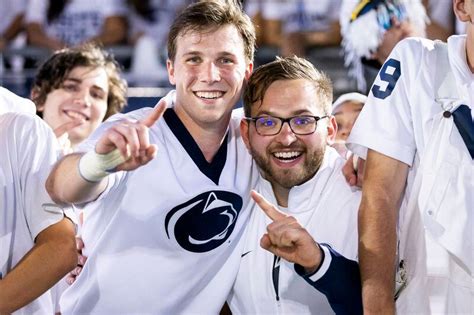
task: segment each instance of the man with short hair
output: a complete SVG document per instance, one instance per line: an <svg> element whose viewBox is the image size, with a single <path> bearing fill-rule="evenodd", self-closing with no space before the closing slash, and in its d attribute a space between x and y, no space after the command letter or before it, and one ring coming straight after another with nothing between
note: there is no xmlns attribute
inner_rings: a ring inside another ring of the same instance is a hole
<svg viewBox="0 0 474 315"><path fill-rule="evenodd" d="M251 75L244 96L244 107L246 116L241 123L242 138L260 169L260 177L253 196L257 204L253 211L248 225L245 246L243 250L239 272L228 302L234 314L305 314L362 313L362 308L357 257L357 211L360 200L360 191L351 191L341 171L345 161L329 144L335 139L337 127L335 117L331 116L332 88L330 80L309 62L297 57L281 58L260 67Z"/></svg>
<svg viewBox="0 0 474 315"><path fill-rule="evenodd" d="M170 82L176 86L175 100L172 93L165 102L172 107L165 110L163 101L153 109L143 109L124 115L115 116L100 127L82 149L85 153L71 155L62 160L50 176L47 184L50 192L59 202L87 203L83 236L88 259L80 276L61 298L62 313L155 313L162 314L197 313L207 314L218 313L226 298L237 274L242 244L241 239L250 214L250 190L255 184L256 172L252 161L240 139L239 125L241 116L238 112L232 117L232 109L241 96L242 85L252 72L255 36L253 25L237 4L217 0L199 2L189 6L175 19L169 34L167 63ZM87 224L94 224L94 230L88 229Z"/></svg>

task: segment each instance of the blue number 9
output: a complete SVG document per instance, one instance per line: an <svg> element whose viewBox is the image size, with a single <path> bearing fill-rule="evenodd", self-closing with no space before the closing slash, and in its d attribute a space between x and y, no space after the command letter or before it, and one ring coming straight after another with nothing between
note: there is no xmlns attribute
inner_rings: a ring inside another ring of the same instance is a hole
<svg viewBox="0 0 474 315"><path fill-rule="evenodd" d="M379 72L379 76L381 80L388 83L386 89L382 91L379 85L374 84L371 90L374 96L380 99L384 99L389 96L390 96L401 74L400 63L398 60L392 59L387 60ZM394 68L393 73L387 73L388 67Z"/></svg>

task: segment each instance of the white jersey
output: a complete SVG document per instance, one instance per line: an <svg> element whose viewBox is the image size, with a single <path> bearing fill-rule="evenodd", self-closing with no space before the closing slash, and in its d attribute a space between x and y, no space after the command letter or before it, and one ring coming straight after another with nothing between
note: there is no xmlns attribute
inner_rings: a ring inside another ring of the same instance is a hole
<svg viewBox="0 0 474 315"><path fill-rule="evenodd" d="M324 294L318 291L307 283L302 277L295 272L294 264L281 260L280 264L278 285L276 290L272 272L274 265L274 255L260 247L260 239L266 232L266 226L272 222L259 207L255 205L248 227L245 245L242 255L240 268L232 291L228 300L229 306L234 314L334 314ZM347 258L357 261L357 214L360 201L360 191L352 191L343 176L341 171L344 161L334 149L328 147L321 168L312 179L300 186L296 186L290 190L288 208L281 209L296 218L301 225L305 227L315 240L319 243L325 243ZM277 204L271 185L268 181L260 178L257 187L258 191L273 204ZM323 263L317 275L319 279L329 267ZM346 279L338 279L339 284L343 286ZM277 301L277 291L278 290L279 301ZM318 280L312 277L313 282ZM325 256L330 259L330 254Z"/></svg>
<svg viewBox="0 0 474 315"><path fill-rule="evenodd" d="M435 79L437 69L446 72L437 75L447 77L448 69L443 69L433 42L425 39L407 39L400 42L386 61L373 85L369 98L353 128L348 141L350 149L360 156L366 156L367 147L410 165L404 200L399 217L400 257L406 265L407 285L397 301L397 310L400 314L413 313L472 313L474 309L473 264L473 232L472 220L474 208L473 196L474 186L474 164L467 145L462 138L460 130L453 122L456 110L462 104L472 113L474 101L474 77L466 63L466 36L451 36L448 41L449 64L453 78L451 83L456 97L451 99L441 95Z"/></svg>
<svg viewBox="0 0 474 315"><path fill-rule="evenodd" d="M60 40L69 46L80 44L100 34L104 25L105 19L111 16L126 16L126 8L120 0L76 0L68 1L63 11L56 19L49 23L47 19L47 13L49 0L29 0L28 8L26 12L25 23L39 23L44 27L45 33L49 36Z"/></svg>
<svg viewBox="0 0 474 315"><path fill-rule="evenodd" d="M5 113L12 112L20 112L24 113L35 114L36 110L35 106L33 102L27 99L21 97L2 87L0 87L0 115Z"/></svg>
<svg viewBox="0 0 474 315"><path fill-rule="evenodd" d="M45 189L45 181L53 164L57 158L58 149L55 137L50 128L38 117L21 113L5 113L0 116L0 146L1 150L0 159L0 278L6 275L34 245L34 240L41 231L64 218L62 211L54 207ZM36 300L14 314L54 314L49 290Z"/></svg>
<svg viewBox="0 0 474 315"><path fill-rule="evenodd" d="M250 190L254 187L258 173L241 139L239 127L242 111L234 112L225 140L211 164L206 161L199 148L173 110L169 107L164 115L150 130L150 142L158 146L158 155L146 165L129 172L119 172L109 175L107 189L96 201L87 205L84 210L85 219L82 234L89 257L81 274L73 285L61 297L61 311L65 314L82 314L87 313L104 314L133 313L178 314L184 313L217 314L224 303L234 281L240 261L243 241L240 241L250 214ZM125 115L115 115L100 127L86 143L82 149L93 149L96 141L113 123L122 118L141 119L148 115L152 109L144 108Z"/></svg>

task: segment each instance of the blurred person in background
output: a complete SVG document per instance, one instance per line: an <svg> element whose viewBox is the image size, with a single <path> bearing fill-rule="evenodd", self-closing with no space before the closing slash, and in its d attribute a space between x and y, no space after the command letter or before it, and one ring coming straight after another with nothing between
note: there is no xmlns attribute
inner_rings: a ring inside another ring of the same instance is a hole
<svg viewBox="0 0 474 315"><path fill-rule="evenodd" d="M349 68L349 73L357 82L357 89L364 94L368 93L368 90L385 60L397 43L404 38L414 36L425 37L426 24L428 20L425 9L420 0L343 0L340 17L341 31L343 39L342 43L345 56L345 63Z"/></svg>
<svg viewBox="0 0 474 315"><path fill-rule="evenodd" d="M282 28L283 35L282 50L282 55L287 56L295 55L300 56L305 56L307 49L313 47L338 46L341 41L339 18L341 4L341 0L287 0L285 4Z"/></svg>
<svg viewBox="0 0 474 315"><path fill-rule="evenodd" d="M2 8L2 17L0 20L0 75L2 74L2 70L4 67L12 69L15 72L21 71L23 68L24 61L22 57L18 56L14 56L3 61L1 54L6 48L22 48L26 43L26 36L24 33L25 28L24 23L24 17L26 8L27 0L20 0L16 1L8 0L0 0L0 8Z"/></svg>
<svg viewBox="0 0 474 315"><path fill-rule="evenodd" d="M250 16L256 28L257 40L257 48L255 59L255 65L259 65L273 61L276 55L280 55L280 52L282 44L282 19L286 11L286 0L246 0L244 8L245 12Z"/></svg>
<svg viewBox="0 0 474 315"><path fill-rule="evenodd" d="M188 4L192 0L125 0L126 4L129 8L128 13L129 33L128 31L129 42L134 48L130 71L133 76L129 79L136 84L147 85L154 84L156 80L161 84L166 83L167 79L166 58L166 44L169 29L177 13Z"/></svg>
<svg viewBox="0 0 474 315"><path fill-rule="evenodd" d="M337 125L337 131L334 143L331 145L346 159L349 151L348 151L345 145L347 139L357 118L365 103L367 96L357 92L352 92L343 94L336 99L332 106L332 115L335 117Z"/></svg>
<svg viewBox="0 0 474 315"><path fill-rule="evenodd" d="M54 131L59 139L65 153L70 153L98 127L101 122L124 108L126 100L126 83L121 77L121 70L113 56L97 46L89 44L73 48L67 48L57 51L39 67L32 86L31 98L35 104L38 113Z"/></svg>
<svg viewBox="0 0 474 315"><path fill-rule="evenodd" d="M76 45L88 42L93 42L100 43L104 45L112 45L124 43L127 35L126 8L119 0L29 0L28 7L25 19L28 37L28 43L33 46L44 47L53 50Z"/></svg>

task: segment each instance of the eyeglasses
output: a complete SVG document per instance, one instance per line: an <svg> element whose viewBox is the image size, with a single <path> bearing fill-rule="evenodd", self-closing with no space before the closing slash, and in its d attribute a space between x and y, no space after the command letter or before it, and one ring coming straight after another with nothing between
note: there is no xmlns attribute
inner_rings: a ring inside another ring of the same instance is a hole
<svg viewBox="0 0 474 315"><path fill-rule="evenodd" d="M268 136L277 135L281 130L284 123L287 122L290 128L294 134L299 135L307 135L311 134L315 132L317 127L317 122L322 119L330 117L326 115L321 117L308 115L302 115L286 118L277 117L271 116L247 117L246 116L245 120L254 122L257 133L262 136Z"/></svg>

